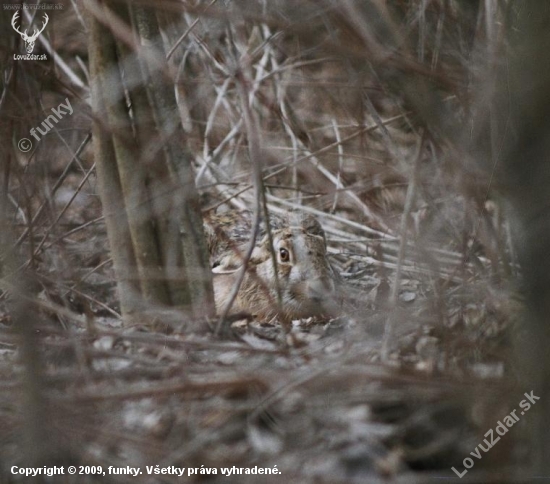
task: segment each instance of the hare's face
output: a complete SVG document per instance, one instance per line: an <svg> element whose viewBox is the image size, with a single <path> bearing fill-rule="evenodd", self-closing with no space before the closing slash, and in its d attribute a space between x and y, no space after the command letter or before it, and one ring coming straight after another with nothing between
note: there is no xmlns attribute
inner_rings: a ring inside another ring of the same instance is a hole
<svg viewBox="0 0 550 484"><path fill-rule="evenodd" d="M325 238L322 229L316 220L312 218L304 220L310 222L310 226L303 222L273 232L273 248L275 252L277 263L277 275L282 298L282 311L292 318L297 318L323 314L330 314L334 312L335 284L335 275L327 259ZM276 282L273 261L268 246L268 240L263 241L264 254L269 255L257 267L257 273L270 288L272 295L276 297Z"/></svg>
<svg viewBox="0 0 550 484"><path fill-rule="evenodd" d="M294 319L323 315L330 316L337 312L335 289L335 274L327 259L325 234L316 217L293 215L287 217L271 217L270 224L274 253L272 254L267 229L262 225L262 238L255 247L247 267L247 272L232 307L233 312L245 311L255 315L262 319L269 319L278 316ZM238 224L226 223L227 217L214 217L204 226L207 233L213 273L216 302L218 310L222 310L228 302L238 279L238 272L243 262L243 255L251 230L250 220L243 216ZM277 281L280 290L282 307L278 310Z"/></svg>

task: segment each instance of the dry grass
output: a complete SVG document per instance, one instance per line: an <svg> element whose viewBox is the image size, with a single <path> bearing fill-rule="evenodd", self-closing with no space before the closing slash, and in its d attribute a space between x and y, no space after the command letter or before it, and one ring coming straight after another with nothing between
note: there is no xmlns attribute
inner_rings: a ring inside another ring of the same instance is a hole
<svg viewBox="0 0 550 484"><path fill-rule="evenodd" d="M513 287L518 268L509 241L510 229L491 184L491 172L468 153L465 143L478 89L483 89L483 58L501 48L498 2L488 1L477 10L444 0L427 2L220 2L154 3L165 29L171 72L178 91L180 111L205 209L251 208L256 202L249 150L257 142L252 160L262 176L269 209L278 214L295 208L317 214L327 233L331 261L340 273L346 298L343 317L329 322L297 321L288 335L276 325L237 323L230 339L188 334L188 314L172 309L148 308L127 327L121 325L113 272L93 169L84 13L77 1L50 15L56 19L36 49L50 54L49 63L3 63L5 74L17 66L18 87L10 84L11 102L3 108L16 141L68 96L75 109L27 154L6 146L4 219L8 224L2 247L4 264L0 304L0 457L6 482L11 465L25 466L30 447L45 445L22 440L33 433L28 410L39 404L48 419L37 424L47 436L46 461L66 465L137 466L226 467L277 466L283 475L260 480L266 482L420 482L436 477L454 477L450 466L459 466L489 428L510 411L509 394L515 394L509 339L520 303ZM522 456L505 468L521 435L519 431L477 462L475 482L505 482L506 470L524 463ZM35 321L39 403L29 398L16 326L28 317ZM260 482L257 477L240 476L223 481ZM16 115L25 99L25 116ZM172 475L156 482L177 482Z"/></svg>

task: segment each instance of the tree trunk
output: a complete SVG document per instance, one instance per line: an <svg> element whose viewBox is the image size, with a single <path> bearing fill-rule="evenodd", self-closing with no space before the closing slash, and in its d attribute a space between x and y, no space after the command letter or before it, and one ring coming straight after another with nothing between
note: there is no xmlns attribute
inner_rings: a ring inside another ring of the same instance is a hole
<svg viewBox="0 0 550 484"><path fill-rule="evenodd" d="M136 296L141 300L139 307L148 310L158 307L188 307L195 318L213 316L215 311L209 262L191 159L179 118L173 83L168 70L155 12L135 5L130 11L118 4L115 11L107 6L90 1L88 5L90 13L90 64L94 117L94 135L100 190L121 296L122 311L126 315L137 309ZM128 26L130 18L134 27Z"/></svg>

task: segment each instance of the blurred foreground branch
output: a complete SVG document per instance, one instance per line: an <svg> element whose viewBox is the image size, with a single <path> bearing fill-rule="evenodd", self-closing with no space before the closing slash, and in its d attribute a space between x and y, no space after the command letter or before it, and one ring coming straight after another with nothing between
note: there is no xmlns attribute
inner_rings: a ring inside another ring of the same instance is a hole
<svg viewBox="0 0 550 484"><path fill-rule="evenodd" d="M107 226L118 276L123 310L127 314L137 310L142 303L165 306L190 307L192 316L212 316L214 309L211 279L197 192L195 187L190 155L186 146L155 12L138 6L128 9L122 4L114 10L90 0L90 67L95 116L94 135L103 203L106 213Z"/></svg>

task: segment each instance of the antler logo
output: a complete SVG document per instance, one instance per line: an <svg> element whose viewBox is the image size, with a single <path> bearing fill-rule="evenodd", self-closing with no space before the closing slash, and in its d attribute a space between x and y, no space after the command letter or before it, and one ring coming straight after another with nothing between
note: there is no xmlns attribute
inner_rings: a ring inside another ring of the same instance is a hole
<svg viewBox="0 0 550 484"><path fill-rule="evenodd" d="M18 19L19 9L13 16L11 24L14 30L21 35L25 43L25 48L28 54L32 53L35 45L35 42L38 36L45 28L48 22L49 18L47 14L44 14L44 22L42 28L39 30L35 28L33 34L30 36L27 35L27 29L23 33L17 28L16 23Z"/></svg>

